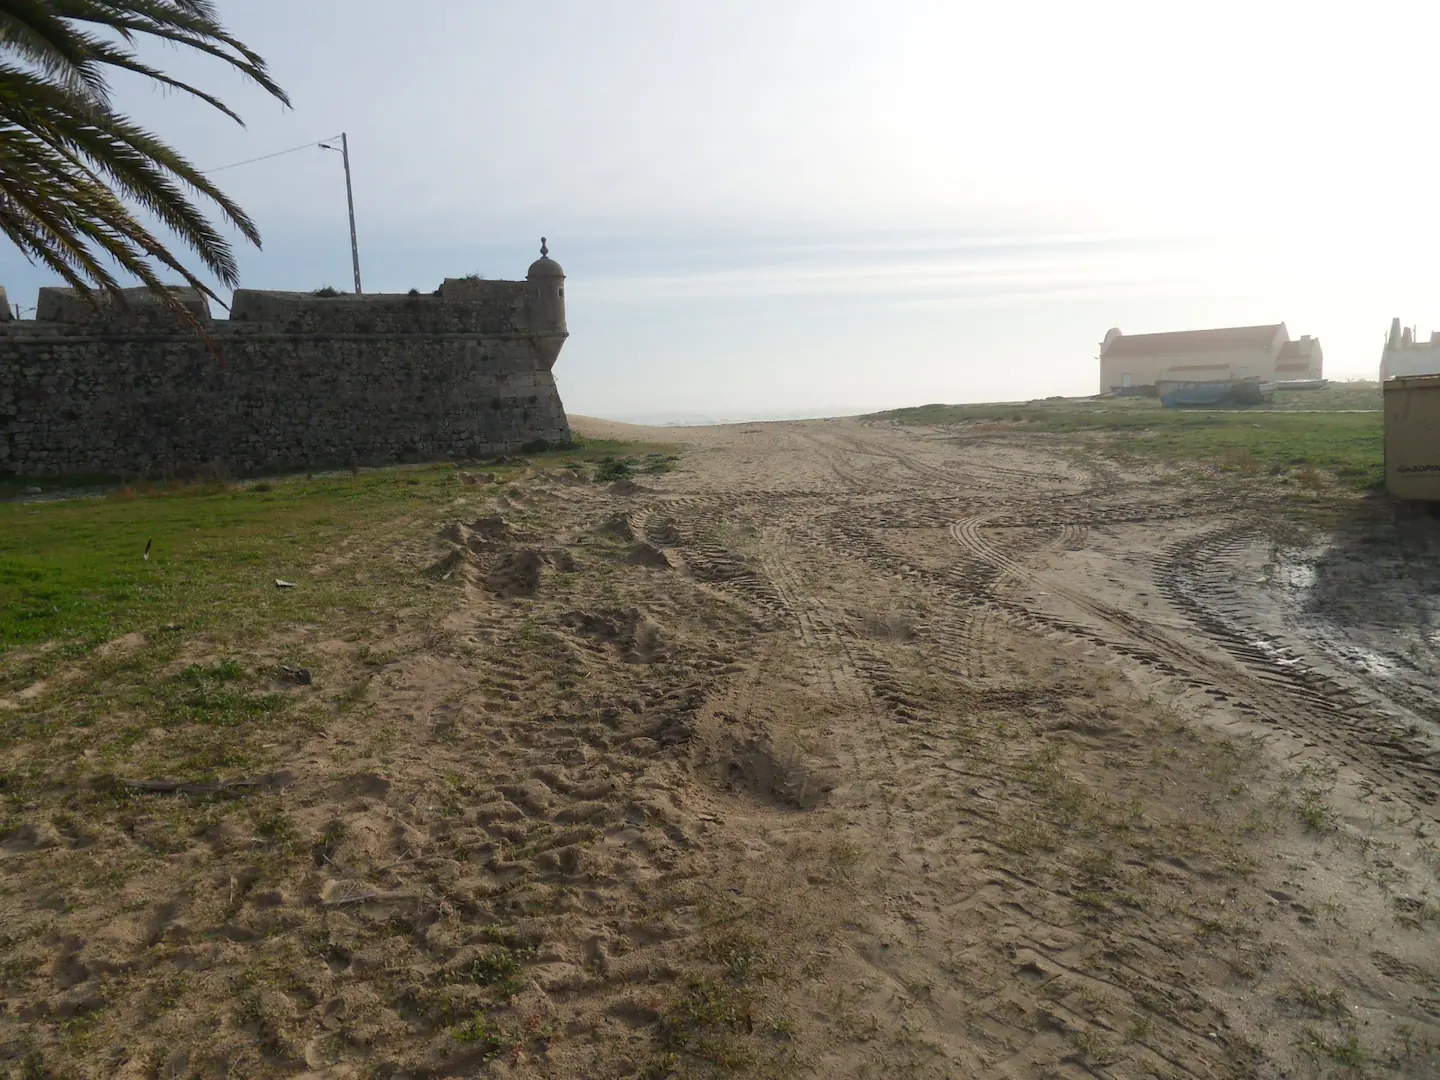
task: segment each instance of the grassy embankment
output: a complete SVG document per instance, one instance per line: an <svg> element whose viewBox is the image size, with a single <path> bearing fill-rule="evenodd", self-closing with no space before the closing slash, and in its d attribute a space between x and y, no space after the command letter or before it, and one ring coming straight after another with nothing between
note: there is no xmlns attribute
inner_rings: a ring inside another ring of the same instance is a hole
<svg viewBox="0 0 1440 1080"><path fill-rule="evenodd" d="M877 414L874 418L909 425L953 427L967 434L1022 432L1083 435L1111 456L1157 462L1195 462L1243 475L1270 475L1310 488L1359 492L1375 490L1383 484L1383 421L1381 391L1377 383L1342 383L1320 391L1281 391L1268 406L1212 409L1165 409L1154 399L1057 399L977 405L929 405Z"/></svg>
<svg viewBox="0 0 1440 1080"><path fill-rule="evenodd" d="M303 715L275 688L277 672L234 661L289 628L305 626L360 639L398 615L420 616L451 603L451 592L417 574L408 551L444 513L464 513L461 499L478 505L528 469L575 469L598 483L668 466L669 458L651 447L598 441L505 464L474 466L497 484L465 484L465 471L450 463L237 483L146 485L60 501L0 501L0 841L17 806L47 791L55 769L86 759L86 771L105 770L151 729L183 728L184 736L160 741L148 764L155 775L203 780L268 767L278 732L322 725L325 717ZM285 663L322 669L326 660L295 647ZM163 674L196 650L215 659ZM45 754L21 753L28 765L18 772L12 750L40 745Z"/></svg>
<svg viewBox="0 0 1440 1080"><path fill-rule="evenodd" d="M217 631L233 637L269 623L308 619L325 610L366 610L402 599L392 588L414 589L412 574L380 564L367 567L368 581L317 579L306 568L358 541L404 535L406 523L438 512L465 491L456 465L449 463L234 483L116 485L85 497L39 501L0 501L0 695L26 672L15 671L15 650L38 651L27 663L31 674L131 632L161 631L182 623L185 635ZM501 465L473 465L502 483L527 469L580 468L600 483L665 466L666 456L649 447L592 440L571 449L552 451ZM275 578L305 584L295 591L275 587ZM47 493L67 490L64 482L44 482Z"/></svg>

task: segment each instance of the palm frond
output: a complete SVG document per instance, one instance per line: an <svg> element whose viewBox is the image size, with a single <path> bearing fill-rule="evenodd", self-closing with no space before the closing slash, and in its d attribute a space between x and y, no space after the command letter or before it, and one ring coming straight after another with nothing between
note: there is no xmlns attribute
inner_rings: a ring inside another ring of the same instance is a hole
<svg viewBox="0 0 1440 1080"><path fill-rule="evenodd" d="M105 73L121 69L194 96L239 123L240 117L219 98L140 59L134 48L147 38L191 49L223 62L287 105L289 99L270 75L264 59L226 32L209 0L0 0L0 230L31 260L45 266L93 301L97 288L123 300L116 270L135 277L195 326L192 316L159 277L171 272L218 301L219 297L135 216L142 211L189 248L213 277L230 288L238 283L238 267L231 246L195 200L211 206L250 243L260 246L259 230L246 213L174 148L113 109Z"/></svg>
<svg viewBox="0 0 1440 1080"><path fill-rule="evenodd" d="M95 39L79 32L59 15L47 0L3 0L0 4L0 49L17 56L46 74L59 80L74 92L102 103L108 102L108 89L101 66L91 57L90 48Z"/></svg>
<svg viewBox="0 0 1440 1080"><path fill-rule="evenodd" d="M288 96L273 79L263 58L227 32L219 21L212 4L188 0L50 0L56 11L66 19L99 26L117 33L126 43L133 43L140 36L151 36L200 51L229 65L285 104L289 104Z"/></svg>

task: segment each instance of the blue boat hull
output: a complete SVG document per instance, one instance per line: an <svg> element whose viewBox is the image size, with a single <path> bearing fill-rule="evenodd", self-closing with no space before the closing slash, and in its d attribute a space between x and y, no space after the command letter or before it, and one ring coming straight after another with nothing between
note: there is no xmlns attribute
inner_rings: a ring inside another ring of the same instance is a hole
<svg viewBox="0 0 1440 1080"><path fill-rule="evenodd" d="M1173 390L1162 396L1162 405L1168 408L1206 406L1218 405L1230 401L1231 389L1229 383L1214 387L1184 387Z"/></svg>
<svg viewBox="0 0 1440 1080"><path fill-rule="evenodd" d="M1259 405L1266 400L1264 391L1258 383L1250 380L1231 382L1201 383L1178 386L1162 395L1161 400L1163 406L1167 408L1200 407L1213 407L1223 405Z"/></svg>

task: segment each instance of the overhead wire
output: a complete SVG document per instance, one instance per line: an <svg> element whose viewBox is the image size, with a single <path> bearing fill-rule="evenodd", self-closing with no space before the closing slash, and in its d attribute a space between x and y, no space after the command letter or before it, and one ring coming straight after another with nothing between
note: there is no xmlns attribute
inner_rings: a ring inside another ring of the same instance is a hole
<svg viewBox="0 0 1440 1080"><path fill-rule="evenodd" d="M313 141L285 150L201 171L207 175L250 164L275 158L314 147L318 147L341 136L337 135Z"/></svg>

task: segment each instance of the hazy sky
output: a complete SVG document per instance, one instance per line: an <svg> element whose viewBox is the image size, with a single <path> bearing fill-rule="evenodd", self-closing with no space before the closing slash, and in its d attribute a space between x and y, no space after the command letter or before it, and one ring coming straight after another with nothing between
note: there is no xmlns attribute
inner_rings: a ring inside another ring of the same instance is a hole
<svg viewBox="0 0 1440 1080"><path fill-rule="evenodd" d="M952 0L548 0L544 5L451 0L230 0L219 5L232 30L267 57L296 106L288 112L222 69L158 48L149 58L203 81L242 110L245 130L188 101L125 82L118 103L208 169L346 131L352 141L362 264L367 292L433 288L444 276L522 277L543 232L566 271L571 336L555 370L570 410L621 418L872 409L910 403L1022 398L1096 391L1097 343L1111 324L1135 332L1279 321L1323 340L1328 375L1373 375L1390 317L1440 329L1440 198L1433 121L1440 98L1432 55L1440 20L1434 5L1059 3L968 4ZM349 251L340 157L314 149L222 172L217 178L261 224L266 250L242 252L244 285L269 288L350 287ZM0 252L0 279L23 304L45 280L8 246Z"/></svg>

